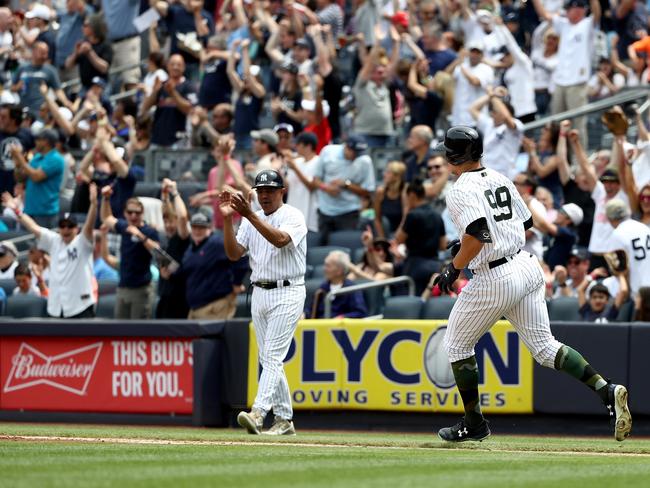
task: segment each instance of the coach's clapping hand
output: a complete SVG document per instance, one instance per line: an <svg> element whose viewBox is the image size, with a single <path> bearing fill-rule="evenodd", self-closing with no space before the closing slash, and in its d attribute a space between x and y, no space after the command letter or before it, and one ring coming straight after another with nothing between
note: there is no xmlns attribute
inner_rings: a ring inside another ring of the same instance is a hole
<svg viewBox="0 0 650 488"><path fill-rule="evenodd" d="M442 267L440 274L436 277L433 284L439 286L441 292L447 294L455 291L453 287L454 282L457 280L461 270L456 269L451 262Z"/></svg>
<svg viewBox="0 0 650 488"><path fill-rule="evenodd" d="M231 199L231 207L241 215L244 217L248 217L253 212L248 198L244 196L242 192L231 193L230 201Z"/></svg>
<svg viewBox="0 0 650 488"><path fill-rule="evenodd" d="M231 192L227 191L222 191L219 195L219 208L221 212L223 217L226 218L230 217L234 214L234 210L231 204L232 202L231 196Z"/></svg>

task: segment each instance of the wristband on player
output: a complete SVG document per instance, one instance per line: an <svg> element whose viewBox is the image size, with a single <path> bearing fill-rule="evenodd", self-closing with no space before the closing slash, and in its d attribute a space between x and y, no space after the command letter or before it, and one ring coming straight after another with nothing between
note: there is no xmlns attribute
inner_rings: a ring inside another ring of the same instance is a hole
<svg viewBox="0 0 650 488"><path fill-rule="evenodd" d="M19 208L15 208L14 211L15 214L17 218L20 218L22 214L22 212Z"/></svg>

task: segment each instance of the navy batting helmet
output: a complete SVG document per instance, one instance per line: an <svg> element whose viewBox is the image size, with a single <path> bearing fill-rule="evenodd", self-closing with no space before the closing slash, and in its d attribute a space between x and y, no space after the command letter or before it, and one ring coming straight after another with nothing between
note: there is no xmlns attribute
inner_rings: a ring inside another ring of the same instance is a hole
<svg viewBox="0 0 650 488"><path fill-rule="evenodd" d="M447 130L445 137L444 142L439 144L437 148L440 152L443 152L448 162L453 165L459 165L469 161L477 161L481 158L483 151L483 145L482 138L476 130L468 126L455 126Z"/></svg>
<svg viewBox="0 0 650 488"><path fill-rule="evenodd" d="M260 171L258 174L257 174L253 188L265 187L280 188L284 188L284 182L282 177L277 171L270 169Z"/></svg>

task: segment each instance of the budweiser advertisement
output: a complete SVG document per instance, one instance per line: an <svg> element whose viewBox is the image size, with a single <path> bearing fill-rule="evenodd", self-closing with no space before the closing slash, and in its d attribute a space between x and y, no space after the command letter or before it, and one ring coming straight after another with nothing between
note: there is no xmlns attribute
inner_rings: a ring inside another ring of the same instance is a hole
<svg viewBox="0 0 650 488"><path fill-rule="evenodd" d="M192 339L136 338L12 338L0 338L0 409L13 409L58 411L141 413L168 413L191 414L193 401Z"/></svg>

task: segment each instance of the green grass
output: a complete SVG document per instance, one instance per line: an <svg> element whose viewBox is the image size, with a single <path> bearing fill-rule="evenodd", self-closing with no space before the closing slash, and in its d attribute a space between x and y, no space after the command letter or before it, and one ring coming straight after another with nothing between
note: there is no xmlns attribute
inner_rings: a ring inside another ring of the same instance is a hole
<svg viewBox="0 0 650 488"><path fill-rule="evenodd" d="M171 487L307 487L451 487L455 488L522 487L642 487L650 484L650 440L631 439L617 444L613 439L520 437L495 436L484 442L450 446L435 439L432 435L410 434L320 432L300 432L297 437L277 439L248 436L236 430L177 428L26 424L0 424L0 436L42 436L168 440L172 444L120 444L112 442L93 442L13 440L0 440L0 487ZM176 444L184 441L198 441L204 444Z"/></svg>

